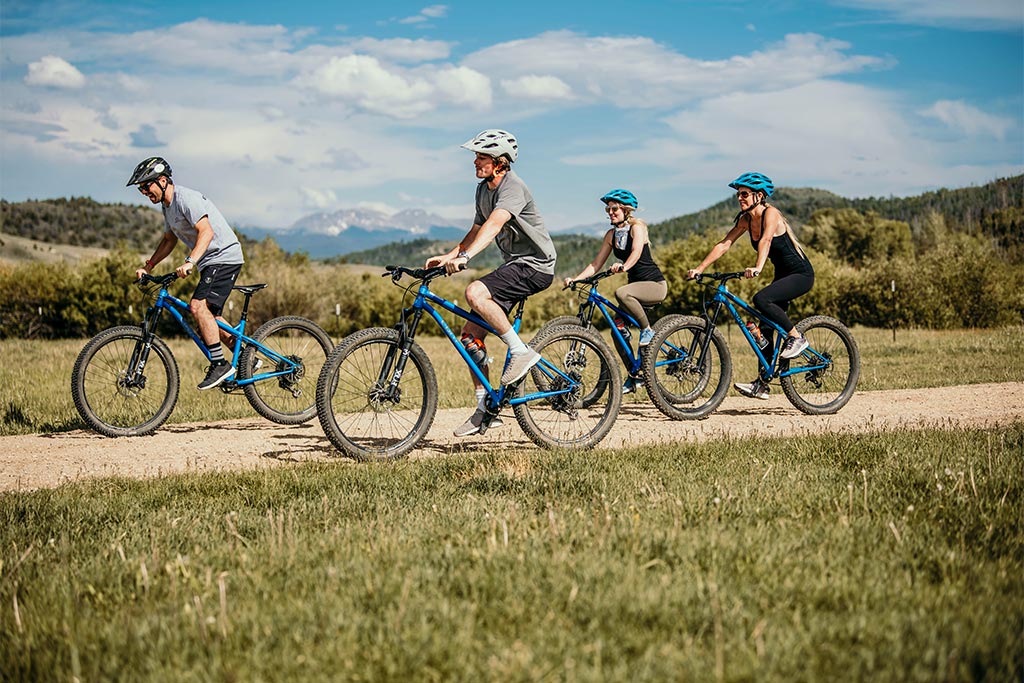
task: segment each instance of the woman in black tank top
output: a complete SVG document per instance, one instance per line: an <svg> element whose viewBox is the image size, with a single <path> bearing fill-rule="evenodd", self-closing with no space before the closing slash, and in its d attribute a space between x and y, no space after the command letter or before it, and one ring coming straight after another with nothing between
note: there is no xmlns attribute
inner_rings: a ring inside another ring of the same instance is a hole
<svg viewBox="0 0 1024 683"><path fill-rule="evenodd" d="M628 311L639 323L641 327L639 346L647 346L654 336L644 306L659 303L667 296L667 286L664 276L652 257L647 227L645 223L632 215L639 205L635 195L628 190L614 189L602 197L612 227L605 234L599 253L592 262L573 278L565 278L566 285L575 280L589 277L602 268L609 255L613 254L618 261L611 266L612 272L627 272L628 284L618 288L615 295L621 307Z"/></svg>
<svg viewBox="0 0 1024 683"><path fill-rule="evenodd" d="M780 353L783 358L789 359L800 355L808 345L787 315L789 302L811 290L814 282L814 270L781 212L766 201L774 192L774 185L770 178L762 174L752 172L744 174L728 185L737 190L736 196L741 210L728 234L714 246L699 266L688 271L688 278L693 279L729 250L735 241L746 231L757 254L755 265L745 269L745 278L758 277L769 259L774 267L775 276L773 282L755 295L753 299L754 307L767 318L787 331L788 335ZM736 388L745 395L767 400L769 391L766 379L760 377L750 384L735 384ZM771 344L771 330L762 330L762 334Z"/></svg>

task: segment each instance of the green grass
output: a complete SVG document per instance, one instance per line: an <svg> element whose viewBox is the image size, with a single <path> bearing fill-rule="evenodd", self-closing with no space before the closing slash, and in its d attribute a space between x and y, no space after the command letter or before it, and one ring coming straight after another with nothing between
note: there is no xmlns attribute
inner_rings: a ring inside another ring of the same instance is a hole
<svg viewBox="0 0 1024 683"><path fill-rule="evenodd" d="M1010 381L1019 381L1024 375L1024 327L1002 329L942 331L920 330L898 331L895 344L890 330L859 328L853 330L862 354L862 374L858 389L864 391ZM84 427L70 397L70 377L74 362L85 341L0 340L0 356L8 360L0 366L0 435L63 431ZM168 423L248 418L256 415L241 393L226 395L219 391L199 392L193 389L203 376L206 362L191 343L174 339L169 343L181 370L182 387L178 403ZM438 374L441 408L466 407L474 401L467 370L446 339L422 336L418 341L427 351ZM755 376L754 356L736 329L728 327L723 330L733 352L735 381L744 381ZM499 340L490 339L489 350L500 357L505 348Z"/></svg>
<svg viewBox="0 0 1024 683"><path fill-rule="evenodd" d="M259 472L195 474L142 481L107 479L0 497L0 669L7 680L202 681L666 681L861 681L1021 680L1024 619L1024 486L1021 469L1024 423L1003 429L883 433L878 435L735 440L664 448L577 453L507 452L372 465L317 463Z"/></svg>

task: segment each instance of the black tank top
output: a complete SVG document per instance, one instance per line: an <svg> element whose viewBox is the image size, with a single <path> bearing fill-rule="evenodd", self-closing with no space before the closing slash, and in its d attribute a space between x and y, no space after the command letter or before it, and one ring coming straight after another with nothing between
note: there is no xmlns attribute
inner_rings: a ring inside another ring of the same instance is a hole
<svg viewBox="0 0 1024 683"><path fill-rule="evenodd" d="M629 283L645 281L659 282L665 280L663 273L654 261L650 249L650 244L646 243L638 260L627 272ZM619 261L624 263L632 253L633 241L630 227L627 223L625 230L613 230L612 239L612 246L614 255Z"/></svg>
<svg viewBox="0 0 1024 683"><path fill-rule="evenodd" d="M776 280L787 275L797 274L814 275L813 268L807 258L797 251L793 241L788 233L789 229L787 225L787 233L773 238L769 250L768 257L774 267ZM753 238L752 231L748 231L752 245L756 252L760 241ZM766 212L761 213L761 229L760 233L763 239L764 229L764 216Z"/></svg>

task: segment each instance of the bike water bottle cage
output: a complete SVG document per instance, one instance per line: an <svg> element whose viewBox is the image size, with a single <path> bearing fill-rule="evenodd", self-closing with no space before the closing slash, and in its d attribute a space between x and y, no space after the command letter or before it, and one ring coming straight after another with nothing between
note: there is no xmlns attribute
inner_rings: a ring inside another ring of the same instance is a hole
<svg viewBox="0 0 1024 683"><path fill-rule="evenodd" d="M461 336L460 341L470 357L476 365L482 369L487 363L487 351L483 340L475 338L473 335L467 333Z"/></svg>

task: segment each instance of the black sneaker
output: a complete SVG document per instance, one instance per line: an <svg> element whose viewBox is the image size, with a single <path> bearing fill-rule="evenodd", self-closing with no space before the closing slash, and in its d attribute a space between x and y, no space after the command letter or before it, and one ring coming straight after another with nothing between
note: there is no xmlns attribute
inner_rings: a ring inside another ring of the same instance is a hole
<svg viewBox="0 0 1024 683"><path fill-rule="evenodd" d="M204 379L197 387L200 390L207 390L216 387L226 380L234 376L235 372L234 366L224 360L222 362L213 364L210 366Z"/></svg>

